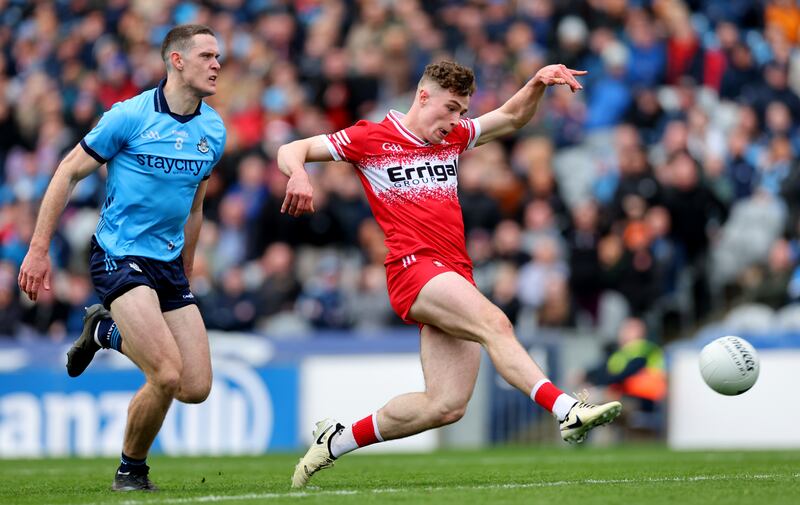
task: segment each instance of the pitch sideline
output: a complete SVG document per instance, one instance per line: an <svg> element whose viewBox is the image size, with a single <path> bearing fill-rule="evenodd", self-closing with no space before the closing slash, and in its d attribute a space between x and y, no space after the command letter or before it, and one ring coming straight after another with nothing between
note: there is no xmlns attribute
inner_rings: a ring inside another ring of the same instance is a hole
<svg viewBox="0 0 800 505"><path fill-rule="evenodd" d="M215 503L231 501L258 500L265 500L283 498L291 498L300 499L309 497L366 495L373 494L391 494L418 491L433 492L454 490L467 491L546 488L573 485L599 485L644 484L678 482L682 483L731 480L745 478L761 480L772 479L784 480L792 478L800 478L800 473L793 474L748 474L726 475L701 475L689 477L660 477L637 479L588 479L530 483L518 483L464 486L438 486L402 488L390 488L363 490L298 491L281 493L254 493L239 495L211 495L180 498L150 499L84 503L79 505L178 505L188 503Z"/></svg>

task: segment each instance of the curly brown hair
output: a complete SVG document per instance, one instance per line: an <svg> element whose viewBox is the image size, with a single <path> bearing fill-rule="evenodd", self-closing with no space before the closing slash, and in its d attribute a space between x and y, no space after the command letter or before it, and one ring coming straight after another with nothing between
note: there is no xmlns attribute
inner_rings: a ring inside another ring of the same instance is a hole
<svg viewBox="0 0 800 505"><path fill-rule="evenodd" d="M461 65L452 61L445 60L427 65L420 81L421 86L425 81L430 80L436 83L441 87L459 96L470 96L475 92L476 86L474 72L469 68Z"/></svg>

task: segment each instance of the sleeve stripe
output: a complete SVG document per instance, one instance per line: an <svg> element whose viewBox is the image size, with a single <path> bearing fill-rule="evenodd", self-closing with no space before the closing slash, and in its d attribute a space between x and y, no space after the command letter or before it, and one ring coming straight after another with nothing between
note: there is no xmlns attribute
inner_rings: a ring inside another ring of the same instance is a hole
<svg viewBox="0 0 800 505"><path fill-rule="evenodd" d="M350 143L349 139L346 134L343 130L339 130L341 131L335 133L334 135L341 145L346 145Z"/></svg>
<svg viewBox="0 0 800 505"><path fill-rule="evenodd" d="M333 141L332 144L339 154L342 159L345 159L346 157L344 153L343 145L340 141L336 140L338 141Z"/></svg>
<svg viewBox="0 0 800 505"><path fill-rule="evenodd" d="M333 158L337 161L343 161L344 157L339 151L335 144L331 140L332 135L321 135L322 139L329 151Z"/></svg>
<svg viewBox="0 0 800 505"><path fill-rule="evenodd" d="M467 148L468 149L474 148L481 134L481 129L479 121L476 119L469 120L471 128L473 132L473 136Z"/></svg>
<svg viewBox="0 0 800 505"><path fill-rule="evenodd" d="M343 150L343 147L337 142L338 143L333 143L334 148L336 149L338 153L342 160L344 160L346 157Z"/></svg>
<svg viewBox="0 0 800 505"><path fill-rule="evenodd" d="M97 161L102 164L108 161L104 158L91 148L90 148L83 138L80 142L81 147L85 150L84 151Z"/></svg>
<svg viewBox="0 0 800 505"><path fill-rule="evenodd" d="M468 146L468 150L472 144L475 135L475 131L471 119L466 119L460 120L460 125L466 129L467 129L469 133L468 138L468 143L467 141Z"/></svg>

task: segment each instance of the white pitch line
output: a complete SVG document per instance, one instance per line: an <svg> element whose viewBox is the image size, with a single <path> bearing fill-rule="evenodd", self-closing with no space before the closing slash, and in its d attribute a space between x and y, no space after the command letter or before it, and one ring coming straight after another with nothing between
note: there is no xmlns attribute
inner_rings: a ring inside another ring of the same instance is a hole
<svg viewBox="0 0 800 505"><path fill-rule="evenodd" d="M564 451L565 455L552 455L520 454L501 456L486 456L475 460L476 464L483 465L515 465L528 463L537 464L563 462L565 457L570 457L570 451ZM702 455L702 461L715 461L722 460L726 462L737 461L745 461L749 455L745 453L735 453L731 454L721 453L710 453ZM619 455L603 454L583 454L579 460L583 463L599 463L615 461L619 461ZM650 455L630 454L625 456L625 462L663 462L663 455ZM464 462L457 459L432 456L425 464L432 465L445 466L460 465ZM769 455L773 460L788 461L796 461L800 459L796 452L776 452ZM671 453L680 458L681 452Z"/></svg>
<svg viewBox="0 0 800 505"><path fill-rule="evenodd" d="M573 485L607 485L630 484L684 483L748 479L760 480L777 479L800 479L800 472L789 475L782 474L703 475L684 477L658 477L638 479L629 478L621 479L597 479L565 480L545 482L525 483L494 484L467 486L439 486L404 488L380 488L368 490L319 490L278 493L253 493L238 495L210 495L193 497L137 500L127 500L119 502L96 502L83 505L138 505L161 504L212 503L232 501L280 499L280 498L299 499L310 497L392 494L423 491L432 492L456 490L461 491L502 490L545 488Z"/></svg>

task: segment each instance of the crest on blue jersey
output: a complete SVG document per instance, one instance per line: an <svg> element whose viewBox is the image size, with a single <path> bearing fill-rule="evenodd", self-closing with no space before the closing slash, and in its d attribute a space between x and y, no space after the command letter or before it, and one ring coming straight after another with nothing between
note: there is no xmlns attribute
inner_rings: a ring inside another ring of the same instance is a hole
<svg viewBox="0 0 800 505"><path fill-rule="evenodd" d="M198 151L205 154L209 151L209 147L207 138L203 135L197 145L197 147Z"/></svg>

